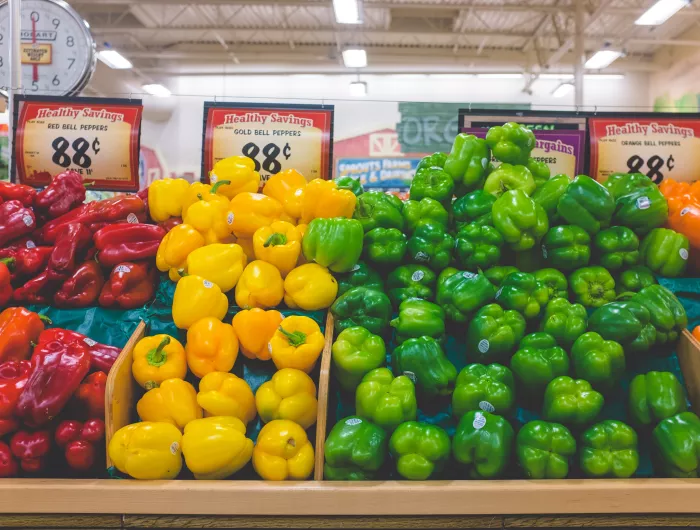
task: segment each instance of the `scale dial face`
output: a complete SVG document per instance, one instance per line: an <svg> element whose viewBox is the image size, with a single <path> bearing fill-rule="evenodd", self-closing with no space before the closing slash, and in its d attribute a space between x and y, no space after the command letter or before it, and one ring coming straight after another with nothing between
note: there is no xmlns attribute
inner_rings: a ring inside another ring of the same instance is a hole
<svg viewBox="0 0 700 530"><path fill-rule="evenodd" d="M21 0L21 32L22 94L33 95L65 96L78 94L88 83L94 71L96 58L95 43L87 23L63 0ZM0 85L5 92L10 83L9 58L9 7L6 0L0 4Z"/></svg>

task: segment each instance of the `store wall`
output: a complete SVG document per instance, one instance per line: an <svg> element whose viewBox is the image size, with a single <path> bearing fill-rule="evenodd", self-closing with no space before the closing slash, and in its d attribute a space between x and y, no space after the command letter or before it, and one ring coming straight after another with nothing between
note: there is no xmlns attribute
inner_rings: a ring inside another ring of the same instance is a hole
<svg viewBox="0 0 700 530"><path fill-rule="evenodd" d="M700 46L673 46L662 50L655 59L661 69L650 77L650 101L655 110L670 112L700 112ZM685 40L696 40L700 43L700 31L696 29L688 32L679 38Z"/></svg>

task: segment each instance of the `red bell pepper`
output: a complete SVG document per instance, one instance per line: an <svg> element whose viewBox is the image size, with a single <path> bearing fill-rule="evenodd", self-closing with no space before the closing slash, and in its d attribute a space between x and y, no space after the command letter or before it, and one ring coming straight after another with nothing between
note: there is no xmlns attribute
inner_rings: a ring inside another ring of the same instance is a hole
<svg viewBox="0 0 700 530"><path fill-rule="evenodd" d="M35 211L44 219L54 219L68 212L85 201L86 195L85 184L81 175L74 171L68 170L53 177L49 185L37 194L34 204Z"/></svg>
<svg viewBox="0 0 700 530"><path fill-rule="evenodd" d="M158 223L159 226L163 228L167 232L168 232L178 225L183 223L183 219L180 217L171 217L165 221Z"/></svg>
<svg viewBox="0 0 700 530"><path fill-rule="evenodd" d="M104 277L99 264L93 260L84 263L77 268L71 277L64 282L54 296L54 304L58 307L86 307L95 304L98 298L104 283Z"/></svg>
<svg viewBox="0 0 700 530"><path fill-rule="evenodd" d="M25 472L34 473L43 469L48 454L51 448L51 436L49 432L45 430L30 432L22 430L14 434L10 440L10 446L12 453L20 462L20 466Z"/></svg>
<svg viewBox="0 0 700 530"><path fill-rule="evenodd" d="M40 339L39 343L35 348L31 359L33 371L20 397L16 410L18 416L29 426L36 427L43 425L58 415L75 392L90 369L90 356L87 345L77 342L71 342L67 343L59 340L51 340L45 343Z"/></svg>
<svg viewBox="0 0 700 530"><path fill-rule="evenodd" d="M11 283L11 278L12 274L10 268L14 262L14 258L2 258L0 261L0 307L4 307L8 301L12 299L13 291Z"/></svg>
<svg viewBox="0 0 700 530"><path fill-rule="evenodd" d="M142 306L152 298L155 292L156 275L155 269L146 262L135 263L131 262L125 262L116 266L112 271L109 279L105 284L100 295L99 304L104 307L118 306L123 309L131 309Z"/></svg>
<svg viewBox="0 0 700 530"><path fill-rule="evenodd" d="M48 318L21 307L6 308L0 315L0 363L12 360L19 361L29 359L32 347L31 343L37 343L40 335L45 328L45 324L52 324Z"/></svg>
<svg viewBox="0 0 700 530"><path fill-rule="evenodd" d="M52 300L52 293L56 291L60 278L46 269L42 273L28 281L14 290L13 298L16 302L20 302L34 304L42 304L49 305Z"/></svg>
<svg viewBox="0 0 700 530"><path fill-rule="evenodd" d="M0 478L6 478L15 477L18 472L18 465L9 446L4 442L0 441Z"/></svg>
<svg viewBox="0 0 700 530"><path fill-rule="evenodd" d="M57 428L55 434L55 440L57 445L63 449L66 460L70 468L81 471L86 471L92 468L96 459L96 450L95 445L103 441L105 433L105 426L103 420L99 419L91 419L83 423L73 420L67 420L60 423Z"/></svg>
<svg viewBox="0 0 700 530"><path fill-rule="evenodd" d="M0 198L4 201L14 201L12 200L20 201L24 206L31 207L34 205L34 201L37 195L37 191L33 188L29 186L20 184L15 184L5 181L0 181Z"/></svg>
<svg viewBox="0 0 700 530"><path fill-rule="evenodd" d="M15 410L21 394L31 374L31 362L25 360L21 361L6 361L0 365L0 437L18 429L18 422L15 416Z"/></svg>
<svg viewBox="0 0 700 530"><path fill-rule="evenodd" d="M13 240L31 232L36 226L36 221L34 213L31 208L25 206L19 201L13 200L0 204L0 246L4 246L7 243Z"/></svg>
<svg viewBox="0 0 700 530"><path fill-rule="evenodd" d="M46 269L49 258L53 250L53 247L38 247L32 242L26 241L26 245L10 248L0 249L0 258L12 260L9 263L12 273L11 277L12 281L19 279L36 276Z"/></svg>
<svg viewBox="0 0 700 530"><path fill-rule="evenodd" d="M105 416L105 393L107 378L107 374L101 371L97 371L87 376L78 389L76 393L76 397L82 408L86 413L86 418L96 418L103 419Z"/></svg>
<svg viewBox="0 0 700 530"><path fill-rule="evenodd" d="M116 347L107 345L97 342L83 334L75 331L59 328L51 328L43 331L39 336L37 342L46 342L57 341L65 343L76 342L86 345L91 357L91 370L108 372L121 352L121 349Z"/></svg>
<svg viewBox="0 0 700 530"><path fill-rule="evenodd" d="M64 225L58 229L53 251L49 260L48 267L51 279L64 279L75 270L77 254L82 250L88 247L92 241L92 234L88 228L84 225L79 223L72 223Z"/></svg>
<svg viewBox="0 0 700 530"><path fill-rule="evenodd" d="M99 251L97 258L101 265L111 267L126 261L152 260L156 255L159 245L166 233L164 229L156 225L124 223L117 223L103 228L96 232L93 237L94 245Z"/></svg>

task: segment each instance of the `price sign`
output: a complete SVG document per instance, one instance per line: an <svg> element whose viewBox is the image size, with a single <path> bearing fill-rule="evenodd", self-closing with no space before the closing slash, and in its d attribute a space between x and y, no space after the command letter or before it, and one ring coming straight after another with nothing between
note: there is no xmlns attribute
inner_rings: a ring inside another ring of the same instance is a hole
<svg viewBox="0 0 700 530"><path fill-rule="evenodd" d="M264 182L271 176L285 169L295 168L309 180L317 178L331 179L333 106L264 105L236 104L218 104L207 102L204 108L204 125L202 179L207 179L215 163L230 156L243 155L252 159Z"/></svg>
<svg viewBox="0 0 700 530"><path fill-rule="evenodd" d="M618 172L626 173L635 172L645 174L657 183L669 178L679 181L694 181L699 177L700 157L700 119L679 117L667 118L661 115L653 118L589 118L589 124L591 151L591 175L601 181L606 180L610 174Z"/></svg>
<svg viewBox="0 0 700 530"><path fill-rule="evenodd" d="M139 148L142 105L140 100L109 100L93 98L57 98L23 97L18 99L16 107L15 148L13 170L19 182L34 186L43 186L48 184L53 176L67 170L72 170L81 174L94 190L135 191L139 190Z"/></svg>

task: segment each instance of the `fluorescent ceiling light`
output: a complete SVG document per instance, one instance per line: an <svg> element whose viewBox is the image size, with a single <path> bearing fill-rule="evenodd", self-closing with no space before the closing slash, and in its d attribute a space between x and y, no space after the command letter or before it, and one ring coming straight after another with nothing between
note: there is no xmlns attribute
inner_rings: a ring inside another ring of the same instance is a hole
<svg viewBox="0 0 700 530"><path fill-rule="evenodd" d="M346 68L361 68L367 66L367 55L365 49L347 49L342 52L343 61Z"/></svg>
<svg viewBox="0 0 700 530"><path fill-rule="evenodd" d="M552 93L552 97L559 98L564 97L570 94L574 89L574 85L571 83L561 83Z"/></svg>
<svg viewBox="0 0 700 530"><path fill-rule="evenodd" d="M362 81L352 81L349 86L350 95L353 97L363 97L367 95L367 83Z"/></svg>
<svg viewBox="0 0 700 530"><path fill-rule="evenodd" d="M108 66L113 69L131 69L133 66L131 62L115 50L109 49L98 52L97 57L104 63Z"/></svg>
<svg viewBox="0 0 700 530"><path fill-rule="evenodd" d="M586 69L602 69L607 67L619 58L623 56L623 52L621 51L608 49L604 49L597 52L586 61L585 66Z"/></svg>
<svg viewBox="0 0 700 530"><path fill-rule="evenodd" d="M161 84L147 84L142 86L143 90L152 95L158 97L168 97L171 95L171 91L167 88Z"/></svg>
<svg viewBox="0 0 700 530"><path fill-rule="evenodd" d="M361 24L359 0L333 0L333 5L336 22L340 24Z"/></svg>
<svg viewBox="0 0 700 530"><path fill-rule="evenodd" d="M477 74L477 78L490 79L520 79L524 76L520 73L484 73L482 74Z"/></svg>
<svg viewBox="0 0 700 530"><path fill-rule="evenodd" d="M687 5L689 5L691 0L659 0L640 16L635 22L636 25L648 26L661 25L681 9Z"/></svg>

